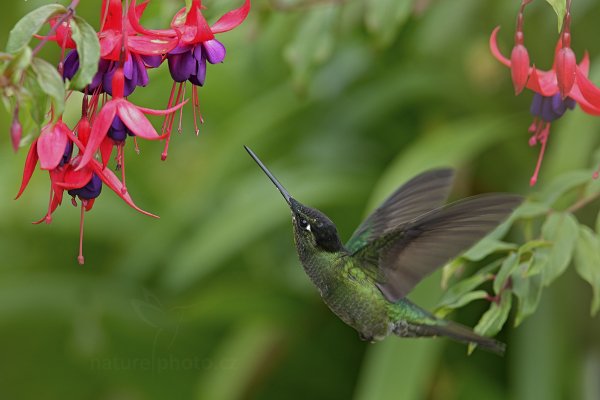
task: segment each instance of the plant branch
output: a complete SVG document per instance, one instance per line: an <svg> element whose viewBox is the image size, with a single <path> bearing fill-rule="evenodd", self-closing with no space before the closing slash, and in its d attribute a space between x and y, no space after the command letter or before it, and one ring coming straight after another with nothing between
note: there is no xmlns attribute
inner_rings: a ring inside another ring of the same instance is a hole
<svg viewBox="0 0 600 400"><path fill-rule="evenodd" d="M598 192L586 197L581 198L569 207L566 211L572 213L582 208L599 197L600 197L600 192Z"/></svg>

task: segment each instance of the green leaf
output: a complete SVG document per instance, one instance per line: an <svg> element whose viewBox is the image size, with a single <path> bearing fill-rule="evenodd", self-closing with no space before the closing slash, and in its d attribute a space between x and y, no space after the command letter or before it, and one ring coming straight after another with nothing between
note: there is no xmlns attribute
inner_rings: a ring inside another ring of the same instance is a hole
<svg viewBox="0 0 600 400"><path fill-rule="evenodd" d="M532 258L527 262L520 264L518 269L514 271L511 277L512 279L512 290L518 300L518 306L515 318L515 327L521 324L524 319L534 313L540 301L543 286L542 275L540 274L528 276L528 272L531 267L531 263L536 259Z"/></svg>
<svg viewBox="0 0 600 400"><path fill-rule="evenodd" d="M546 204L530 200L527 200L517 208L513 214L514 219L528 219L538 217L544 215L550 211L550 207Z"/></svg>
<svg viewBox="0 0 600 400"><path fill-rule="evenodd" d="M575 252L575 266L579 275L592 286L593 296L591 307L591 315L594 316L600 309L600 239L589 227L581 225L579 228L579 235Z"/></svg>
<svg viewBox="0 0 600 400"><path fill-rule="evenodd" d="M14 54L14 56L7 64L3 74L8 77L14 85L18 86L22 76L23 71L27 69L31 65L32 53L31 49L28 46L24 47Z"/></svg>
<svg viewBox="0 0 600 400"><path fill-rule="evenodd" d="M517 246L514 244L505 242L486 236L469 250L461 256L471 261L479 261L491 254L498 252L513 250L516 250Z"/></svg>
<svg viewBox="0 0 600 400"><path fill-rule="evenodd" d="M98 64L100 56L100 46L98 38L94 28L89 25L84 19L75 15L71 21L72 37L76 44L79 60L79 68L76 74L71 81L72 88L77 89L81 89L91 82L98 69Z"/></svg>
<svg viewBox="0 0 600 400"><path fill-rule="evenodd" d="M539 247L532 251L531 263L529 267L528 271L526 271L526 276L532 276L541 274L546 268L549 262L550 258L551 249L546 247Z"/></svg>
<svg viewBox="0 0 600 400"><path fill-rule="evenodd" d="M365 23L370 33L376 35L378 41L384 45L389 45L395 37L398 30L408 18L413 7L414 0L367 0L365 6Z"/></svg>
<svg viewBox="0 0 600 400"><path fill-rule="evenodd" d="M42 90L51 98L54 109L54 114L56 118L62 114L64 109L65 87L62 78L54 66L39 58L34 58L32 66L35 73L37 81Z"/></svg>
<svg viewBox="0 0 600 400"><path fill-rule="evenodd" d="M47 20L52 17L57 15L66 13L67 11L65 7L59 4L50 4L38 8L32 11L19 20L10 32L6 48L6 51L10 53L15 53L27 45L35 33L37 33Z"/></svg>
<svg viewBox="0 0 600 400"><path fill-rule="evenodd" d="M492 302L489 309L485 312L474 329L475 332L483 336L494 336L501 330L508 317L512 302L512 294L510 290L506 290L502 293L499 303Z"/></svg>
<svg viewBox="0 0 600 400"><path fill-rule="evenodd" d="M42 90L32 69L28 69L26 73L24 84L27 94L27 99L29 103L29 112L36 125L40 126L44 123L48 109L48 95Z"/></svg>
<svg viewBox="0 0 600 400"><path fill-rule="evenodd" d="M454 276L455 273L463 268L465 264L465 260L460 257L451 261L442 267L442 276L440 285L445 291L448 287L449 280Z"/></svg>
<svg viewBox="0 0 600 400"><path fill-rule="evenodd" d="M495 261L478 271L473 275L459 282L446 291L438 303L436 309L436 313L440 312L445 308L460 302L462 297L473 291L477 287L483 283L492 279L491 271L498 267L501 262Z"/></svg>
<svg viewBox="0 0 600 400"><path fill-rule="evenodd" d="M495 293L498 294L503 290L506 282L508 278L514 270L518 265L519 258L519 254L516 252L511 252L504 260L494 280L493 287Z"/></svg>
<svg viewBox="0 0 600 400"><path fill-rule="evenodd" d="M442 318L449 314L450 312L454 310L462 307L473 301L488 298L488 293L484 290L476 290L478 291L469 292L458 298L453 302L444 305L436 309L435 313L438 317Z"/></svg>
<svg viewBox="0 0 600 400"><path fill-rule="evenodd" d="M523 244L519 249L519 254L522 255L529 253L531 253L536 249L542 247L550 247L552 246L552 242L547 241L543 240L533 240Z"/></svg>
<svg viewBox="0 0 600 400"><path fill-rule="evenodd" d="M562 28L563 21L566 14L566 0L546 0L552 7L557 15L558 21L558 31L560 32Z"/></svg>
<svg viewBox="0 0 600 400"><path fill-rule="evenodd" d="M546 205L551 206L564 194L570 190L589 182L591 179L591 175L589 171L585 170L577 170L560 175L549 184L540 194L541 201Z"/></svg>
<svg viewBox="0 0 600 400"><path fill-rule="evenodd" d="M548 263L544 271L544 285L548 285L564 272L570 263L578 236L578 223L571 213L552 213L542 226L542 235L545 240L552 242L552 246Z"/></svg>

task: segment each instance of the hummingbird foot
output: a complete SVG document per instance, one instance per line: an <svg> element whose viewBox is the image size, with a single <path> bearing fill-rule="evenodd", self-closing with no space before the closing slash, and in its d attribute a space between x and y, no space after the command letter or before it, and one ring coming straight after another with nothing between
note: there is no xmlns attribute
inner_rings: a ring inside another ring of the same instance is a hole
<svg viewBox="0 0 600 400"><path fill-rule="evenodd" d="M366 335L362 333L359 332L359 337L361 341L366 341L372 343L376 342L375 341L373 336L371 335Z"/></svg>

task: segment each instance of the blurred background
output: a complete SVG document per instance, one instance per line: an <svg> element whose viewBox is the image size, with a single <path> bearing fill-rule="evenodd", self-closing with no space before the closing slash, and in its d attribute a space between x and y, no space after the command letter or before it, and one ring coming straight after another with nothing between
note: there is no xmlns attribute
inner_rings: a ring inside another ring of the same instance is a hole
<svg viewBox="0 0 600 400"><path fill-rule="evenodd" d="M9 139L10 114L1 109L0 167L0 399L413 399L600 399L600 319L590 317L591 288L570 269L544 292L538 311L517 328L508 323L498 337L509 345L504 358L478 350L469 357L464 346L445 339L421 340L392 338L377 344L366 344L326 308L300 267L293 244L289 210L279 194L242 149L249 144L298 200L325 211L336 223L344 241L372 209L400 184L418 172L437 166L456 166L458 176L452 199L489 191L509 191L529 195L565 171L594 168L593 155L600 138L600 120L575 109L553 124L547 156L537 188L528 187L539 149L527 147L531 92L514 97L509 71L490 56L487 40L494 26L503 25L498 39L506 55L510 52L519 1L443 0L389 1L255 0L248 20L238 29L218 36L229 52L223 65L209 65L206 86L199 91L204 121L199 137L194 136L190 108L184 112L184 132L172 139L168 161L160 162L161 143L142 142L139 157L127 146L128 189L139 206L161 216L157 221L134 212L107 188L86 217L85 266L76 264L79 213L66 198L50 225L30 225L46 213L49 177L38 169L23 197L14 202L27 149L14 154ZM525 42L537 67L550 68L557 36L556 17L546 2L538 0L526 9ZM600 45L597 40L600 7L591 0L573 1L572 47L580 57L586 48L591 53L592 81L600 82ZM171 82L165 66L150 73L151 85L136 90L131 100L146 107L163 108L167 103ZM14 1L0 14L0 42L5 44L9 29L23 15L47 1ZM183 1L151 1L142 23L153 28L164 27ZM438 272L419 285L410 298L431 310L443 293ZM472 327L490 303L480 300L448 316ZM100 0L81 3L76 11L98 27ZM241 1L206 1L209 22ZM597 200L576 214L582 223L594 223L600 204ZM76 101L65 117L70 126L78 119ZM43 54L57 61L57 49L50 43Z"/></svg>

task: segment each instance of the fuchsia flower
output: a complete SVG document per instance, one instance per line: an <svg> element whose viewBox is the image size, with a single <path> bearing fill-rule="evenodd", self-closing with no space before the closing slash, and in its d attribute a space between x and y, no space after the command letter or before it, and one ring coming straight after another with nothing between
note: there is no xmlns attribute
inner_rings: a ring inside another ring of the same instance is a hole
<svg viewBox="0 0 600 400"><path fill-rule="evenodd" d="M43 128L39 138L32 143L26 158L22 182L16 198L17 199L23 194L39 162L41 168L49 171L51 183L51 190L48 210L45 216L33 224L38 224L42 222L51 223L53 213L62 202L65 189L72 198L72 205L77 206L75 197L80 198L81 208L79 253L78 260L80 264L84 264L83 249L83 230L84 212L91 210L96 198L100 195L103 182L129 205L136 210L146 215L159 218L155 215L147 212L137 207L129 195L123 190L124 186L114 174L94 159L88 166L81 166L81 153L84 149L89 136L90 127L87 118L83 116L77 127L77 137L60 119L55 123L51 123ZM75 157L72 157L74 143L79 148L80 154Z"/></svg>
<svg viewBox="0 0 600 400"><path fill-rule="evenodd" d="M105 92L112 96L112 78L121 61L121 51L125 52L124 57L125 85L124 96L130 95L137 86L146 86L148 82L147 69L159 67L163 60L163 56L177 45L179 39L161 35L150 36L137 34L127 19L122 16L122 4L120 0L102 0L101 28L98 34L101 56L97 73L87 89L88 93L100 93ZM79 67L79 58L77 50L71 50L64 59L63 78L72 79ZM63 28L62 36L55 35L55 39L61 46L60 37L66 37L73 46L67 45L68 48L75 48L74 44L70 37L70 28ZM132 8L132 12L141 15L147 6L147 1Z"/></svg>
<svg viewBox="0 0 600 400"><path fill-rule="evenodd" d="M113 98L104 104L98 114L94 117L88 143L87 143L77 170L81 169L88 165L96 152L100 150L104 166L106 166L113 143L119 148L118 162L122 173L123 185L121 189L126 194L124 154L122 150L126 136L115 138L114 129L120 129L121 124L127 129L127 133L149 140L156 140L163 139L166 135L159 135L144 114L161 115L167 115L181 108L186 103L184 102L165 110L157 110L136 106L123 97L125 75L122 68L118 68L113 77ZM112 128L112 138L108 135Z"/></svg>
<svg viewBox="0 0 600 400"><path fill-rule="evenodd" d="M533 186L537 181L548 139L551 123L562 116L569 109L573 109L577 103L584 112L593 115L600 115L600 89L593 84L588 78L589 68L589 55L585 53L580 63L576 63L575 55L570 47L570 25L571 17L568 9L566 15L561 36L557 44L552 69L548 71L543 71L529 65L529 57L525 56L527 51L523 45L522 26L522 7L530 1L524 1L521 8L517 26L516 42L510 60L504 56L498 48L497 35L500 27L496 27L493 31L490 38L490 48L492 53L501 63L510 68L517 95L526 87L535 93L530 110L535 119L529 129L532 135L528 143L532 146L541 143L540 152L534 173L529 183Z"/></svg>
<svg viewBox="0 0 600 400"><path fill-rule="evenodd" d="M235 28L247 17L251 0L246 0L242 6L225 14L210 27L201 12L201 0L192 0L190 10L182 9L176 14L167 30L147 30L140 25L139 20L148 2L136 5L134 0L124 16L121 0L103 0L99 33L100 55L98 71L84 90L81 119L72 131L59 116L57 120L51 107L49 114L54 121L44 126L38 138L31 144L26 160L21 184L16 199L23 194L37 166L50 173L50 198L46 215L35 223L51 223L53 213L62 202L65 190L72 198L72 204L81 206L79 261L83 265L83 224L85 212L90 211L105 185L136 211L154 217L158 217L137 207L128 193L125 178L124 146L128 136L150 140L167 139L162 158L165 160L175 112L186 104L184 81L190 81L193 86L194 121L197 133L196 113L199 106L197 88L205 83L206 63L219 63L223 61L226 51L222 43L216 40L214 35ZM167 109L155 110L137 106L125 98L138 86L146 86L149 80L147 69L159 67L166 58L174 83ZM58 71L67 79L73 79L80 66L80 55L72 35L70 18L74 12L72 8L67 16L50 19L51 30L48 37L35 35L41 39L55 41L62 50ZM12 146L18 146L22 134L16 107L11 128ZM113 147L117 147L117 167L121 172L121 180L107 166ZM144 114L166 116L160 135ZM180 85L176 96L176 85ZM77 154L73 154L76 146Z"/></svg>
<svg viewBox="0 0 600 400"><path fill-rule="evenodd" d="M202 13L202 5L201 0L193 0L189 11L183 8L172 18L171 29L163 30L152 30L144 28L139 21L141 16L134 0L133 0L128 13L129 23L140 34L155 38L163 38L167 37L177 40L177 46L166 53L170 72L174 82L167 108L181 102L185 94L183 86L186 81L192 82L192 100L194 115L194 124L197 135L199 131L197 119L202 119L199 109L199 99L196 87L204 85L206 76L206 63L217 64L224 60L226 53L225 46L215 38L215 34L225 32L235 28L244 21L250 11L250 0L245 0L242 6L226 13L210 27ZM161 158L166 160L170 136L171 127L175 116L166 119L163 125L163 133L166 133L166 144Z"/></svg>

